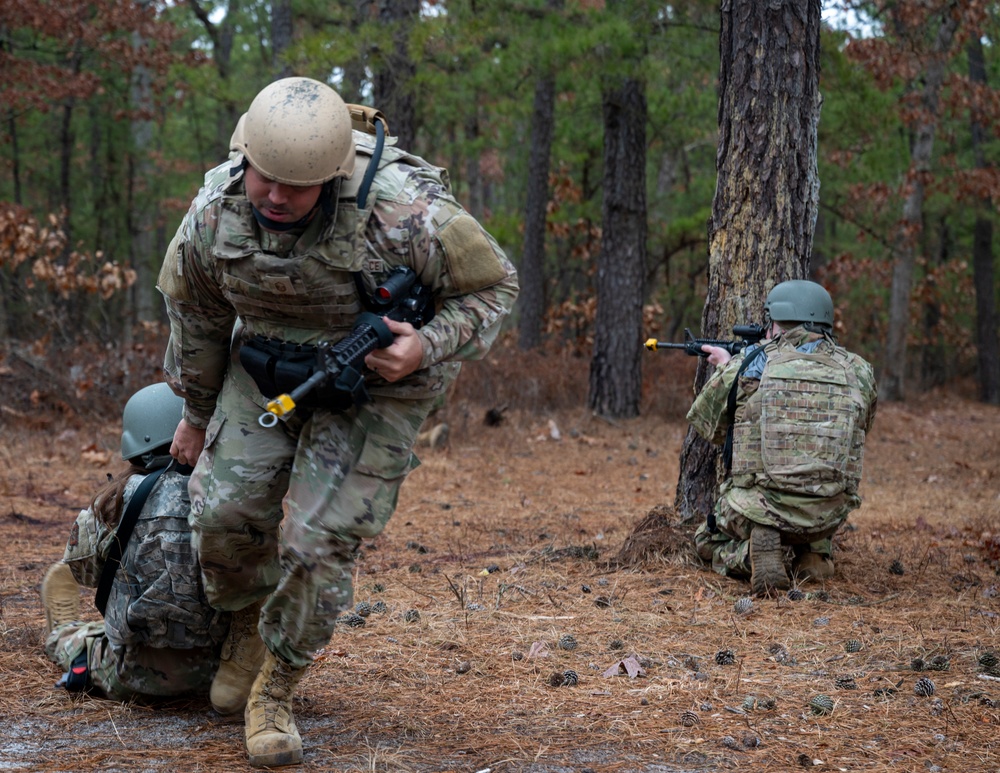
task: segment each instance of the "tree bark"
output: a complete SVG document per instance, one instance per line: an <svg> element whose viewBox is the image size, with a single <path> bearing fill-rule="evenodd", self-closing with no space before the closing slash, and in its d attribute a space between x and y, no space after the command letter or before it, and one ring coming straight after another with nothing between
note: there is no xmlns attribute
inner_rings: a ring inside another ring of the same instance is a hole
<svg viewBox="0 0 1000 773"><path fill-rule="evenodd" d="M544 270L546 222L549 193L550 158L554 124L555 78L545 73L536 82L532 117L530 155L526 200L523 250L520 268L519 325L519 346L523 351L535 348L541 343L542 325L545 309L546 279Z"/></svg>
<svg viewBox="0 0 1000 773"><path fill-rule="evenodd" d="M983 402L1000 406L1000 351L997 328L998 322L995 301L995 276L993 246L992 200L986 196L979 203L974 225L973 246L973 279L976 296L976 322L979 395ZM987 81L982 44L980 35L972 35L968 48L970 79L975 83L986 85ZM986 128L973 112L971 135L976 169L986 169L990 166L986 161L983 147L986 135Z"/></svg>
<svg viewBox="0 0 1000 773"><path fill-rule="evenodd" d="M420 0L382 0L379 4L379 20L392 30L393 49L386 53L374 78L374 94L375 104L386 116L400 147L415 152L414 145L416 134L416 114L413 87L416 67L408 52L408 44L410 33L419 15Z"/></svg>
<svg viewBox="0 0 1000 773"><path fill-rule="evenodd" d="M647 106L644 84L633 77L622 77L616 87L605 91L602 98L604 123L604 189L602 211L602 241L596 277L597 304L593 351L589 383L589 407L600 415L617 418L638 416L641 394L642 310L646 257L647 214L646 199L646 134Z"/></svg>
<svg viewBox="0 0 1000 773"><path fill-rule="evenodd" d="M916 126L911 153L911 161L901 219L893 244L894 259L890 295L888 329L883 372L879 380L879 396L888 401L904 400L908 360L907 340L910 327L910 305L917 248L917 238L921 230L926 181L929 176L939 112L939 96L945 73L945 55L951 46L958 23L957 17L946 8L938 30L930 60L924 71L921 104L924 117Z"/></svg>
<svg viewBox="0 0 1000 773"><path fill-rule="evenodd" d="M817 131L821 101L819 90L819 43L821 7L819 0L793 0L763 3L755 0L724 0L721 6L718 169L717 185L708 229L709 245L708 293L702 317L702 336L729 339L734 324L763 321L763 303L768 291L783 280L807 277L818 208ZM689 430L682 450L675 508L684 521L707 515L714 507L720 474L718 449ZM709 367L700 359L694 387L699 391L709 376Z"/></svg>
<svg viewBox="0 0 1000 773"><path fill-rule="evenodd" d="M291 66L283 61L283 55L292 43L294 30L291 0L278 0L272 4L271 25L272 44L271 51L271 67L276 79L290 76L294 74Z"/></svg>

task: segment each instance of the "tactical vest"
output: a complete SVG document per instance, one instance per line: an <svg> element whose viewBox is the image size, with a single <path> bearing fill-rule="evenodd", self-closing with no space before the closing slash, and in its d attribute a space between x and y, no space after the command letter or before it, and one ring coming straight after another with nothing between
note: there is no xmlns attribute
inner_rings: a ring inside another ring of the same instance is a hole
<svg viewBox="0 0 1000 773"><path fill-rule="evenodd" d="M843 492L856 493L861 477L865 434L861 421L865 403L848 352L830 342L811 353L799 352L789 343L779 339L765 345L766 361L758 388L748 399L735 424L732 472L733 484L742 487L761 486L775 491L831 498Z"/></svg>
<svg viewBox="0 0 1000 773"><path fill-rule="evenodd" d="M242 187L243 163L239 155L206 175L207 198L216 199L217 215L212 252L221 289L239 316L237 335L242 342L255 337L269 340L278 348L263 352L273 367L273 351L291 352L283 381L264 388L258 374L252 374L264 396L270 398L303 382L316 362L310 347L323 341L334 343L350 333L369 296L394 266L408 265L409 253L381 250L377 255L366 242L366 230L378 196L395 197L409 181L415 166L424 178L449 190L447 172L390 145L385 145L374 162L375 141L370 135L354 130L353 137L358 152L353 177L340 183L331 216L314 220L286 253L269 252L261 245L251 208ZM393 385L395 393L424 398L433 392L430 385L440 380L442 371L452 372L455 368L436 365L413 374ZM306 400L329 407L336 398L319 390ZM360 207L358 193L367 174L370 185ZM250 371L249 354L244 356L244 366ZM378 164L373 176L368 166Z"/></svg>
<svg viewBox="0 0 1000 773"><path fill-rule="evenodd" d="M111 643L128 647L140 644L156 648L184 649L215 646L223 641L227 632L229 615L212 608L205 597L200 578L199 562L191 546L191 533L187 518L190 507L187 491L188 477L168 470L159 479L145 502L122 558L122 568L116 573L105 613L105 630ZM144 475L134 475L125 486L123 509L144 479Z"/></svg>

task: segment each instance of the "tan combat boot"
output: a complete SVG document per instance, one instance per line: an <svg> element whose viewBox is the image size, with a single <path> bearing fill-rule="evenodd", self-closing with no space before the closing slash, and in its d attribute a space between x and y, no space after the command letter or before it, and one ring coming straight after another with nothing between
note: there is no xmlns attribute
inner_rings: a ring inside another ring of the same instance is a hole
<svg viewBox="0 0 1000 773"><path fill-rule="evenodd" d="M233 614L229 632L221 650L220 665L211 685L210 698L213 708L220 714L234 714L244 709L252 687L263 662L266 650L258 631L261 603L257 602Z"/></svg>
<svg viewBox="0 0 1000 773"><path fill-rule="evenodd" d="M295 668L268 651L262 668L253 686L245 711L245 736L250 765L254 767L275 767L300 763L303 755L302 744L292 713L292 698L296 686L307 667Z"/></svg>
<svg viewBox="0 0 1000 773"><path fill-rule="evenodd" d="M822 554L809 551L801 555L796 559L793 570L797 577L803 581L821 581L831 579L834 574L834 563L832 559Z"/></svg>
<svg viewBox="0 0 1000 773"><path fill-rule="evenodd" d="M784 567L780 533L774 528L757 524L752 528L750 540L751 584L752 592L758 596L765 596L776 590L784 590L790 587L789 579Z"/></svg>
<svg viewBox="0 0 1000 773"><path fill-rule="evenodd" d="M49 633L58 626L80 620L80 588L74 577L70 568L66 563L58 562L50 567L45 574L41 588L41 598L46 614L47 628Z"/></svg>

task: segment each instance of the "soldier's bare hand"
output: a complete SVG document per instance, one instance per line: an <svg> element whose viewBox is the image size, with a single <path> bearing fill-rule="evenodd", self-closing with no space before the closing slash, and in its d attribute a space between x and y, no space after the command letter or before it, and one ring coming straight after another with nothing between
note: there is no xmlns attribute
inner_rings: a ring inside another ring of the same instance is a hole
<svg viewBox="0 0 1000 773"><path fill-rule="evenodd" d="M730 361L732 357L726 349L705 344L701 346L702 351L708 353L707 361L711 364L717 366L723 365Z"/></svg>
<svg viewBox="0 0 1000 773"><path fill-rule="evenodd" d="M175 432L169 453L181 464L194 466L203 449L207 430L192 426L185 419L181 419Z"/></svg>
<svg viewBox="0 0 1000 773"><path fill-rule="evenodd" d="M384 379L393 383L418 369L423 358L423 347L422 340L417 331L410 323L395 321L383 316L383 320L396 338L388 347L371 352L365 359L365 364Z"/></svg>

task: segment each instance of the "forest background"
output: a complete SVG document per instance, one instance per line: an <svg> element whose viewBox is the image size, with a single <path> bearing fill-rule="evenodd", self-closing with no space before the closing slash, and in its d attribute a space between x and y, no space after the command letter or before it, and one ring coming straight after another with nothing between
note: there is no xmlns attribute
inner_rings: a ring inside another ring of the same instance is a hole
<svg viewBox="0 0 1000 773"><path fill-rule="evenodd" d="M605 348L646 336L678 341L686 326L698 331L706 295L708 264L707 224L712 211L719 131L720 6L716 2L655 3L638 0L595 0L311 2L305 0L157 3L120 0L0 1L0 367L20 363L39 370L39 389L5 398L7 411L117 404L155 374L166 321L154 281L166 246L207 170L225 158L232 128L257 91L273 78L295 73L327 80L349 100L382 108L401 145L449 169L457 196L492 232L519 267L523 291L500 351L513 350L528 370L573 368L596 358L594 319L604 280L620 271L628 295L641 301L641 335L637 337L628 312L603 318L604 325L623 325L625 337L605 337ZM821 117L818 126L819 207L808 272L835 296L839 340L891 374L880 397L896 401L943 384L962 385L985 402L1000 403L993 232L998 200L998 4L976 1L824 2L820 58ZM609 144L642 140L626 148L644 170L642 271L631 277L603 236L630 215L607 205ZM609 415L632 415L658 407L647 381L632 372L670 355L631 354L633 364L596 377L646 384L643 401L598 401L590 383L590 406ZM628 126L607 85L625 77L641 85L645 125ZM484 401L535 400L521 382L487 383ZM546 399L578 404L589 395L553 389ZM757 30L760 58L769 56L768 30ZM904 348L885 348L902 333Z"/></svg>

